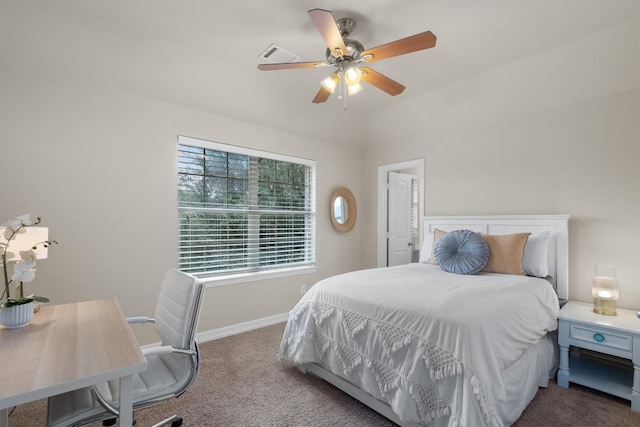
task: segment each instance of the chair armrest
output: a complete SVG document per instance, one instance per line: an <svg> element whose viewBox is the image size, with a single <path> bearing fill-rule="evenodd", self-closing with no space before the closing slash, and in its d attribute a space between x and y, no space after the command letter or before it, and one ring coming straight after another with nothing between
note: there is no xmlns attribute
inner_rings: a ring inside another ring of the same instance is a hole
<svg viewBox="0 0 640 427"><path fill-rule="evenodd" d="M172 353L173 347L166 345L168 346L158 346L143 348L141 349L143 356L147 357L153 355L159 355L168 354Z"/></svg>
<svg viewBox="0 0 640 427"><path fill-rule="evenodd" d="M130 317L126 319L128 324L132 324L143 323L141 324L148 323L153 323L156 321L152 318L147 317L143 316L139 316L141 317Z"/></svg>
<svg viewBox="0 0 640 427"><path fill-rule="evenodd" d="M157 346L145 348L141 349L143 356L147 357L153 355L164 355L174 353L193 355L197 353L193 350L175 348L171 346L166 345L164 346Z"/></svg>

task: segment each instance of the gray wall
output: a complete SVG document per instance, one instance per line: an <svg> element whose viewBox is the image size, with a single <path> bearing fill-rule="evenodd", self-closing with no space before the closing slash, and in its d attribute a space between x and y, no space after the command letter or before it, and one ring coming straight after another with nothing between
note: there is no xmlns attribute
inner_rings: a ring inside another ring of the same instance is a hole
<svg viewBox="0 0 640 427"><path fill-rule="evenodd" d="M366 151L364 170L364 189L365 209L376 212L376 170L378 165L420 158L425 158L425 215L501 214L570 214L570 299L591 302L591 281L595 264L606 263L617 265L620 285L620 306L636 309L640 306L640 110L638 32L638 20L631 20L607 30L440 89L428 94L409 99L395 108L367 117L372 124L370 138L376 138L379 146ZM366 266L375 266L375 217L368 217L365 226L364 242ZM385 116L395 118L379 127Z"/></svg>
<svg viewBox="0 0 640 427"><path fill-rule="evenodd" d="M110 297L117 297L126 315L152 315L164 269L177 265L177 206L176 147L178 134L317 160L317 273L210 288L206 290L199 330L204 331L286 313L300 299L300 284L309 287L321 278L360 268L362 227L358 224L347 235L333 231L329 215L330 196L337 187L349 186L357 200L361 198L361 154L356 149L285 133L125 93L5 71L0 82L0 127L3 131L0 152L0 180L3 184L0 196L0 223L24 212L43 217L43 225L50 226L50 236L61 243L50 250L48 259L39 262L36 280L27 286L27 291L47 296L55 303ZM141 342L155 341L153 334L138 331Z"/></svg>

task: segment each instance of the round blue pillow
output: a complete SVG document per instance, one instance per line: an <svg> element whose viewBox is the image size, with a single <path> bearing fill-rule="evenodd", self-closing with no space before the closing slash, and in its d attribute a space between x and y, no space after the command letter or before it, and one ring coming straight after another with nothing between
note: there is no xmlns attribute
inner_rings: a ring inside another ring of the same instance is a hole
<svg viewBox="0 0 640 427"><path fill-rule="evenodd" d="M450 273L463 274L475 274L483 268L489 259L489 247L486 241L478 234L469 230L457 230L448 233L442 237L437 243L434 249L434 257L442 269Z"/></svg>

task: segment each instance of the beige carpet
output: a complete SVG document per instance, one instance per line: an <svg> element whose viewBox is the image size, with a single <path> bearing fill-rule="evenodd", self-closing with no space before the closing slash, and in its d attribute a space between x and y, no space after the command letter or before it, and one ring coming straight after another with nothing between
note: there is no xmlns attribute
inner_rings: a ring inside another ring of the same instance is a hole
<svg viewBox="0 0 640 427"><path fill-rule="evenodd" d="M193 386L180 398L140 411L136 415L139 427L148 426L176 412L184 417L184 426L289 426L312 427L334 426L367 427L396 425L321 380L301 373L295 369L282 369L275 360L284 323L273 326L201 344L202 368ZM603 426L640 427L640 414L631 411L629 402L590 389L572 385L570 389L562 389L552 382L549 387L540 390L514 427L565 426ZM46 400L17 407L9 418L10 427L44 426ZM100 422L91 426L101 426Z"/></svg>

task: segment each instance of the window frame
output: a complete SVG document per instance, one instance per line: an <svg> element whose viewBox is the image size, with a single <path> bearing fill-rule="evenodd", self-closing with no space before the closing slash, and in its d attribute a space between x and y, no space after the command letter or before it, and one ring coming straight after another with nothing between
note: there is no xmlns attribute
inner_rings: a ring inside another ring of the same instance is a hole
<svg viewBox="0 0 640 427"><path fill-rule="evenodd" d="M317 221L316 192L316 161L308 159L239 146L205 140L184 136L178 136L178 142L176 146L176 180L180 175L179 171L178 156L181 145L185 145L241 155L304 165L311 168L311 190L310 194L311 218L313 222L310 228L311 259L309 265L299 266L286 266L266 268L258 271L222 272L209 275L196 275L205 282L206 287L227 285L313 273L317 272L316 259L317 235L316 231ZM180 227L178 219L177 229L177 254L179 257L180 245ZM179 218L181 207L176 190L176 202L177 212Z"/></svg>

